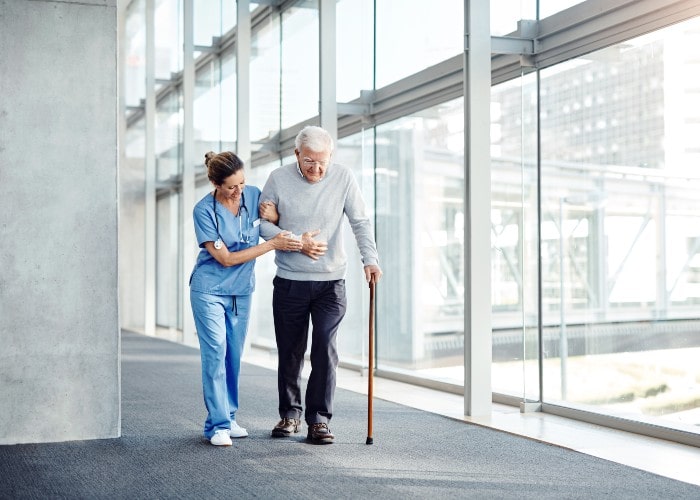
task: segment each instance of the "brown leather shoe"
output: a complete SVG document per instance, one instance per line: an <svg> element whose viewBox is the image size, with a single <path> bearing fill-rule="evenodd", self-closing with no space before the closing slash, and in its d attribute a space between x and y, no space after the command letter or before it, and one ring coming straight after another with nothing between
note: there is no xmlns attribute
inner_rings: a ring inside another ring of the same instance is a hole
<svg viewBox="0 0 700 500"><path fill-rule="evenodd" d="M308 440L315 444L331 444L334 440L334 436L326 423L316 423L309 426L307 437Z"/></svg>
<svg viewBox="0 0 700 500"><path fill-rule="evenodd" d="M298 433L300 430L301 423L299 419L290 418L286 418L286 417L281 419L273 429L271 433L272 437L289 437L293 433Z"/></svg>

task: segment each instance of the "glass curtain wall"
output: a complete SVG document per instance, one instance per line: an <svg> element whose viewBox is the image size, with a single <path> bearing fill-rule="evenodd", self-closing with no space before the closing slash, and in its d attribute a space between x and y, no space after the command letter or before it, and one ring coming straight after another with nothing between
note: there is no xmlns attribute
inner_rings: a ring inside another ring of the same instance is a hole
<svg viewBox="0 0 700 500"><path fill-rule="evenodd" d="M700 72L700 19L695 19L576 58L541 72L542 233L544 378L544 401L581 405L606 413L655 423L700 425L700 363L700 320L698 316L700 297L700 173L697 168L700 152L696 139L700 131L700 109L696 82Z"/></svg>
<svg viewBox="0 0 700 500"><path fill-rule="evenodd" d="M492 387L496 398L540 403L544 412L565 408L696 433L700 420L700 364L700 235L699 126L700 20L693 18L589 53L580 52L542 68L526 67L491 86L491 212L473 217L490 217L491 229L491 275L492 333ZM464 99L461 85L464 7L463 0L338 0L336 5L338 138L334 161L350 166L360 184L374 222L384 276L377 295L377 366L384 376L410 377L420 383L444 383L458 392L464 387L465 263L465 186ZM302 123L319 123L319 1L252 3L249 115L252 160L247 167L248 183L262 187L273 168L293 160L291 140ZM182 328L182 299L187 292L180 262L183 226L179 192L182 163L183 99L177 74L182 68L182 0L155 0L157 104L154 145L158 196L156 206L156 322L170 329ZM238 148L235 8L217 1L194 4L197 62L193 108L197 199L211 189L201 166L204 152ZM346 226L349 309L338 338L342 363L362 367L366 364L367 290L352 234ZM127 11L127 116L135 111L142 96L144 0L134 0ZM515 32L519 20L545 18L571 6L579 12L588 2L513 1L491 5L492 37ZM274 348L274 333L270 311L274 258L267 253L256 263L257 285L249 335L253 345ZM126 137L128 166L122 184L143 182L136 171L144 162L144 120L130 119ZM137 189L131 189L129 210L122 208L122 223L139 221ZM136 273L122 273L122 287L143 289ZM220 51L198 50L215 43L215 37L233 41ZM138 254L138 240L130 238L121 254ZM122 313L138 319L134 304L122 305ZM212 26L201 24L203 17L214 16Z"/></svg>

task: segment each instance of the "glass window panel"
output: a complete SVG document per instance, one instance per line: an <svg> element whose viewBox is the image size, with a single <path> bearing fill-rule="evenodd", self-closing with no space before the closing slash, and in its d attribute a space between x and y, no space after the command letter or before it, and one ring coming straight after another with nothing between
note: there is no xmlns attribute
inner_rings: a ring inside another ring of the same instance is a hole
<svg viewBox="0 0 700 500"><path fill-rule="evenodd" d="M250 120L251 140L258 141L270 138L279 131L280 117L280 63L279 22L278 17L267 18L264 24L253 32L251 42L250 91ZM305 60L305 58L295 57L296 61Z"/></svg>
<svg viewBox="0 0 700 500"><path fill-rule="evenodd" d="M336 76L336 95L338 102L346 102L359 98L361 90L373 90L374 42L374 0L339 0L337 4L336 21L336 49L337 55Z"/></svg>
<svg viewBox="0 0 700 500"><path fill-rule="evenodd" d="M213 59L204 67L197 72L195 80L195 93L193 107L194 151L194 158L198 163L204 161L204 154L209 151L219 152L220 146L222 115L220 77L220 59Z"/></svg>
<svg viewBox="0 0 700 500"><path fill-rule="evenodd" d="M236 82L236 59L234 54L230 52L222 55L221 68L220 100L221 102L220 126L221 134L221 150L237 151L237 120L236 115L237 111L236 98L237 89Z"/></svg>
<svg viewBox="0 0 700 500"><path fill-rule="evenodd" d="M319 42L318 9L309 7L309 2L304 0L297 3L298 7L292 7L282 12L282 87L281 118L282 128L286 128L318 115L319 103Z"/></svg>
<svg viewBox="0 0 700 500"><path fill-rule="evenodd" d="M464 9L462 0L435 0L428 2L421 0L381 0L376 2L376 87L380 88L438 63L453 56L463 53L464 47Z"/></svg>
<svg viewBox="0 0 700 500"><path fill-rule="evenodd" d="M255 266L256 288L252 298L252 312L250 320L249 334L252 344L272 349L276 348L274 324L271 307L273 290L272 281L276 273L276 265L274 261L274 251L265 254L257 258ZM278 160L264 165L257 166L252 169L246 165L245 170L247 184L256 186L262 190L269 175L273 170L282 164Z"/></svg>
<svg viewBox="0 0 700 500"><path fill-rule="evenodd" d="M700 381L700 328L698 276L700 229L697 160L695 124L700 123L700 109L687 105L697 94L697 76L700 69L700 46L696 42L700 29L699 18L604 49L542 72L542 233L544 336L544 383L545 399L594 407L598 411L698 432L700 416L697 388Z"/></svg>
<svg viewBox="0 0 700 500"><path fill-rule="evenodd" d="M492 240L491 263L493 343L492 386L494 392L513 395L531 400L539 400L538 302L538 231L536 147L537 133L537 91L535 75L529 75L492 88L491 115L491 234Z"/></svg>
<svg viewBox="0 0 700 500"><path fill-rule="evenodd" d="M125 38L123 42L125 54L125 64L124 73L125 87L123 93L126 106L140 106L146 94L145 83L146 38L145 5L144 0L137 0L130 3L127 9L125 27Z"/></svg>
<svg viewBox="0 0 700 500"><path fill-rule="evenodd" d="M360 253L357 247L355 238L346 217L343 223L345 247L348 259L348 269L346 275L346 294L348 302L348 308L338 335L338 352L341 360L356 363L366 363L368 343L369 299L369 289L364 277L364 271ZM375 226L374 207L373 128L341 139L337 143L333 157L334 162L349 167L357 180L367 207L367 215ZM381 268L384 264L384 256L379 254Z"/></svg>
<svg viewBox="0 0 700 500"><path fill-rule="evenodd" d="M410 371L416 376L463 384L464 259L464 129L463 100L461 98L377 127L376 148L376 185L378 246L381 250L385 276L379 289L377 337L378 366Z"/></svg>
<svg viewBox="0 0 700 500"><path fill-rule="evenodd" d="M178 193L172 193L157 199L156 216L156 253L158 257L156 261L156 324L161 327L177 329L181 327L180 298L183 292L182 287L181 270L179 265L180 231L179 205L180 197Z"/></svg>
<svg viewBox="0 0 700 500"><path fill-rule="evenodd" d="M178 175L181 171L181 154L182 136L180 100L178 94L170 94L158 104L156 111L155 138L156 168L156 177L158 181L166 180Z"/></svg>
<svg viewBox="0 0 700 500"><path fill-rule="evenodd" d="M220 37L235 26L236 20L236 3L229 0L196 0L194 4L193 23L194 21L194 45L211 46L213 37Z"/></svg>
<svg viewBox="0 0 700 500"><path fill-rule="evenodd" d="M230 31L236 27L237 21L237 11L236 2L225 0L221 0L221 29L220 31L222 36ZM251 5L249 10L253 10L254 7Z"/></svg>
<svg viewBox="0 0 700 500"><path fill-rule="evenodd" d="M155 22L154 26L155 46L155 73L156 79L170 80L171 74L181 71L183 67L183 53L182 49L183 39L183 31L182 8L181 0L157 0L155 8Z"/></svg>
<svg viewBox="0 0 700 500"><path fill-rule="evenodd" d="M199 181L196 186L195 191L195 199L197 203L200 200L206 195L211 192L213 192L214 188L210 181L207 178L206 181ZM207 171L205 165L200 166L202 172L206 175Z"/></svg>
<svg viewBox="0 0 700 500"><path fill-rule="evenodd" d="M144 304L145 294L144 282L145 264L145 247L144 243L145 223L144 195L145 191L145 125L143 117L134 123L125 131L124 156L119 165L119 224L121 229L119 233L119 311L121 327L143 332L145 324ZM137 283L141 286L132 286Z"/></svg>

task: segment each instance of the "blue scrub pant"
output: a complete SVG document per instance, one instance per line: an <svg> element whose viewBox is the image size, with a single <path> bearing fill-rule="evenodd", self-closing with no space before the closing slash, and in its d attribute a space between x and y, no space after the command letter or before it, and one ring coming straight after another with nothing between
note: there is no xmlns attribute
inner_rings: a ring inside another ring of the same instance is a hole
<svg viewBox="0 0 700 500"><path fill-rule="evenodd" d="M275 277L273 281L273 312L278 355L278 380L279 414L281 418L301 418L302 411L300 383L308 337L309 319L313 325L310 359L312 369L306 386L304 420L309 424L327 422L332 418L334 393L336 385L336 371L338 360L336 339L339 326L345 314L347 304L344 280L322 281L298 281Z"/></svg>
<svg viewBox="0 0 700 500"><path fill-rule="evenodd" d="M200 345L204 402L208 413L204 426L204 436L209 440L217 429L229 429L239 407L239 378L243 348L247 332L251 300L251 295L221 296L191 291L190 296L195 325Z"/></svg>

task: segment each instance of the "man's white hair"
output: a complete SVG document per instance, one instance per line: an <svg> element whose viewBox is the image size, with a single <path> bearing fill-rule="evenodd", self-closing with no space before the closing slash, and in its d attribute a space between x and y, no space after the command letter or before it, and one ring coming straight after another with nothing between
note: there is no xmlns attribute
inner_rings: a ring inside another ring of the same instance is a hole
<svg viewBox="0 0 700 500"><path fill-rule="evenodd" d="M332 152L334 146L333 139L327 131L321 127L308 125L300 130L295 139L295 148L299 151L301 151L302 147L315 152L320 152L327 151Z"/></svg>

